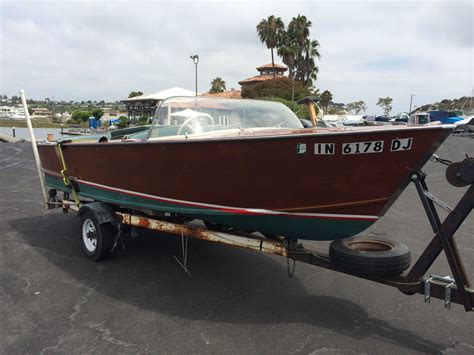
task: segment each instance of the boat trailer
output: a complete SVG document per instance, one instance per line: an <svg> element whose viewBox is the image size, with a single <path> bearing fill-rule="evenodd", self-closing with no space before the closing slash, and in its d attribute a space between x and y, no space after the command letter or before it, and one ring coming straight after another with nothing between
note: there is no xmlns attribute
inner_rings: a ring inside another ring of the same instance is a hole
<svg viewBox="0 0 474 355"><path fill-rule="evenodd" d="M426 174L420 171L411 175L411 180L415 185L434 233L433 238L410 270L399 275L393 276L360 274L335 265L328 254L307 249L296 241L277 237L268 238L245 232L233 230L222 232L161 219L154 216L117 207L106 203L81 200L75 189L75 182L70 181L60 144L58 148L63 168L62 172L64 184L69 186L72 196L72 201L68 192L64 192L62 201L58 199L56 190L46 191L35 139L27 106L24 89L19 92L25 112L37 169L41 183L44 201L49 209L62 208L64 213L73 210L89 215L110 228L112 222L118 226L113 230L114 238L113 243L106 244L112 253L120 241L125 226L132 226L132 238L136 232L136 228L144 228L160 232L181 236L182 260L175 258L188 275L191 276L187 266L187 254L188 238L198 239L286 257L289 277L294 275L296 261L302 262L397 288L406 295L422 294L428 304L432 298L443 299L445 308L451 308L451 303L462 304L466 311L472 311L474 303L474 290L470 284L453 236L474 207L474 158L468 157L460 162L452 162L433 155L435 161L447 165L446 180L455 187L469 187L453 209L430 193L426 183ZM429 269L443 250L454 278L434 275L425 276ZM435 204L448 212L447 217L441 223ZM90 234L87 230L92 225L83 223L83 236ZM112 233L111 227L108 232Z"/></svg>
<svg viewBox="0 0 474 355"><path fill-rule="evenodd" d="M451 308L451 303L462 304L466 311L472 311L474 303L474 290L470 284L455 242L454 235L460 226L474 208L474 158L467 157L463 161L454 163L434 156L435 160L448 166L446 172L446 178L451 185L459 187L470 186L453 209L430 193L426 183L426 173L420 172L412 175L411 180L414 184L434 233L433 238L409 271L399 275L366 275L336 266L328 254L308 249L296 241L277 237L270 239L251 233L236 230L216 231L199 226L172 222L139 212L118 208L104 203L91 201L81 201L80 206L69 198L69 193L64 193L64 200L57 200L53 191L47 207L52 208L62 208L66 214L69 210L81 211L85 208L103 215L105 210L111 215L106 221L114 219L118 226L111 252L115 249L121 240L122 232L125 226L132 226L132 238L136 233L138 227L181 237L182 259L174 257L187 274L191 276L187 263L187 254L188 238L198 239L280 256L287 258L288 274L293 277L296 261L305 263L379 283L398 288L405 295L422 294L428 304L432 298L443 299L445 308ZM430 267L444 250L453 277L433 275L425 276ZM448 212L447 218L441 221L436 209L435 204Z"/></svg>

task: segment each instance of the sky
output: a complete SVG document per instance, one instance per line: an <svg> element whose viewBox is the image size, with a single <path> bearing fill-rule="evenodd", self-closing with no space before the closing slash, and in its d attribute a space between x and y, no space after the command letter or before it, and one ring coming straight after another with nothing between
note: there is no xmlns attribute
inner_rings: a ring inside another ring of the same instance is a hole
<svg viewBox="0 0 474 355"><path fill-rule="evenodd" d="M211 80L217 76L225 80L227 88L241 89L237 81L256 75L256 66L272 62L270 52L259 40L255 27L260 20L271 15L280 16L286 25L297 14L305 15L312 23L310 38L319 40L321 57L317 63L319 72L316 89L332 91L334 102L366 101L370 115L383 112L376 104L378 98L389 96L394 99L392 113L408 111L411 94L415 94L414 106L470 95L473 89L473 54L474 12L473 1L360 1L314 1L306 2L284 1L209 2L159 1L18 1L0 0L0 94L14 95L24 88L28 97L33 99L78 100L121 100L132 91L151 93L177 86L194 91L195 67L189 55L198 54L198 91L209 91Z"/></svg>

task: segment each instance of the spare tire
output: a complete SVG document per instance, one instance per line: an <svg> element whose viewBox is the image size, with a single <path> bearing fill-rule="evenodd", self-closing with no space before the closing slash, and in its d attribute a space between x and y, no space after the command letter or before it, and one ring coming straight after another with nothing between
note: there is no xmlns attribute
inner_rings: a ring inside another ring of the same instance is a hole
<svg viewBox="0 0 474 355"><path fill-rule="evenodd" d="M329 252L330 260L339 268L359 274L370 275L397 275L407 270L410 265L411 259L411 255L407 246L402 243L380 238L368 237L354 237L333 241L330 246Z"/></svg>

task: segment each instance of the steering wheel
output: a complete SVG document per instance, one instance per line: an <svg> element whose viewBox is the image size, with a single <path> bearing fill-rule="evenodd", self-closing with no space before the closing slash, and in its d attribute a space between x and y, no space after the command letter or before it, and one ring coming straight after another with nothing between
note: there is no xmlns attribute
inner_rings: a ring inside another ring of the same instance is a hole
<svg viewBox="0 0 474 355"><path fill-rule="evenodd" d="M208 114L204 113L200 113L200 114L187 118L179 128L177 132L177 135L180 135L181 131L183 130L185 126L189 126L189 128L193 131L190 133L195 133L196 131L189 123L194 120L198 118L204 117L210 119L210 120L212 123L213 129L211 130L214 130L214 127L215 123L213 117Z"/></svg>

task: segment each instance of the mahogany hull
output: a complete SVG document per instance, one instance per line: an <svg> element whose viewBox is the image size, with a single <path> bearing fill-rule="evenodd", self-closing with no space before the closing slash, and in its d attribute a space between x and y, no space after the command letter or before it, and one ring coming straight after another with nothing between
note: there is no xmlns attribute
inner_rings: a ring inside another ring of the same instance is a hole
<svg viewBox="0 0 474 355"><path fill-rule="evenodd" d="M63 145L63 152L69 174L79 187L79 195L97 200L132 208L176 213L213 222L301 239L328 240L349 237L365 229L382 216L410 181L411 174L419 170L452 130L447 126L343 131L317 130L296 130L242 137L202 139L96 143L68 143ZM47 184L54 188L67 191L59 176L61 168L55 145L38 144L38 148Z"/></svg>

